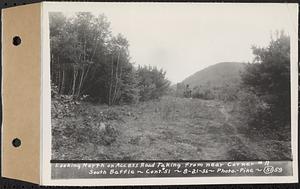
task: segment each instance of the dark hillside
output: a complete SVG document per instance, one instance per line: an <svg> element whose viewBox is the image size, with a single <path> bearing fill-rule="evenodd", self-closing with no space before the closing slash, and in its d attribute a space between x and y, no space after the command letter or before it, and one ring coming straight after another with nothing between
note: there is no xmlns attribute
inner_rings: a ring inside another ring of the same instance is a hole
<svg viewBox="0 0 300 189"><path fill-rule="evenodd" d="M240 80L240 74L244 69L246 64L244 63L230 62L223 62L208 67L204 69L199 71L182 81L182 83L187 84L188 84L192 87L203 85L209 85L215 87L225 86L224 85L224 84L228 84L230 85L234 84L238 84Z"/></svg>

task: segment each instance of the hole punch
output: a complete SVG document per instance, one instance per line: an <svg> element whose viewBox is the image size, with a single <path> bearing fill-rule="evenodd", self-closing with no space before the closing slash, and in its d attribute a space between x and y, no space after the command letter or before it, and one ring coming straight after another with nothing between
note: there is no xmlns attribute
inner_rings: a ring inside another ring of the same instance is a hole
<svg viewBox="0 0 300 189"><path fill-rule="evenodd" d="M21 146L21 140L17 138L15 138L14 140L13 138L12 144L13 146L17 148L17 147Z"/></svg>
<svg viewBox="0 0 300 189"><path fill-rule="evenodd" d="M13 36L13 45L17 46L21 44L21 38L19 36L15 36L14 38Z"/></svg>

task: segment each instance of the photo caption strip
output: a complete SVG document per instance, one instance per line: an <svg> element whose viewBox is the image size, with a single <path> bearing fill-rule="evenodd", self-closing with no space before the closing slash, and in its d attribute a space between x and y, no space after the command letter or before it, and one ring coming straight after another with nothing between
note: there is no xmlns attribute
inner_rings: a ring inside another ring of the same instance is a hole
<svg viewBox="0 0 300 189"><path fill-rule="evenodd" d="M186 162L132 162L117 162L109 163L105 162L101 163L93 162L78 162L56 161L51 161L52 173L51 175L52 179L64 179L111 178L127 178L150 177L219 177L242 176L292 176L292 161L241 161L199 162L186 161Z"/></svg>

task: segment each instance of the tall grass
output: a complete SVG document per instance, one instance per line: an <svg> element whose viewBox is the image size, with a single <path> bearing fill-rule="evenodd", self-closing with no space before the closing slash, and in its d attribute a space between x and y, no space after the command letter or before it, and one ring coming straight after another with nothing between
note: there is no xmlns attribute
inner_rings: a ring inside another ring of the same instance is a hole
<svg viewBox="0 0 300 189"><path fill-rule="evenodd" d="M162 97L158 105L158 112L162 120L171 120L173 121L179 118L195 118L201 115L201 111L203 111L203 103L199 100L185 98L173 97L169 96L165 96L163 97Z"/></svg>

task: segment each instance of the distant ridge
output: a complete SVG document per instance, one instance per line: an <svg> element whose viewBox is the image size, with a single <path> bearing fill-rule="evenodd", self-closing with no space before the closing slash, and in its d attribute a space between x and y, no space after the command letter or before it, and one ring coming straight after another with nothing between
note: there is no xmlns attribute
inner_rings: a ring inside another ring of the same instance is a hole
<svg viewBox="0 0 300 189"><path fill-rule="evenodd" d="M199 86L206 86L208 85L212 87L218 87L222 86L226 84L231 85L239 84L241 79L240 74L245 68L246 64L245 63L233 62L221 62L203 69L197 72L183 80L181 83L188 84L192 87Z"/></svg>

